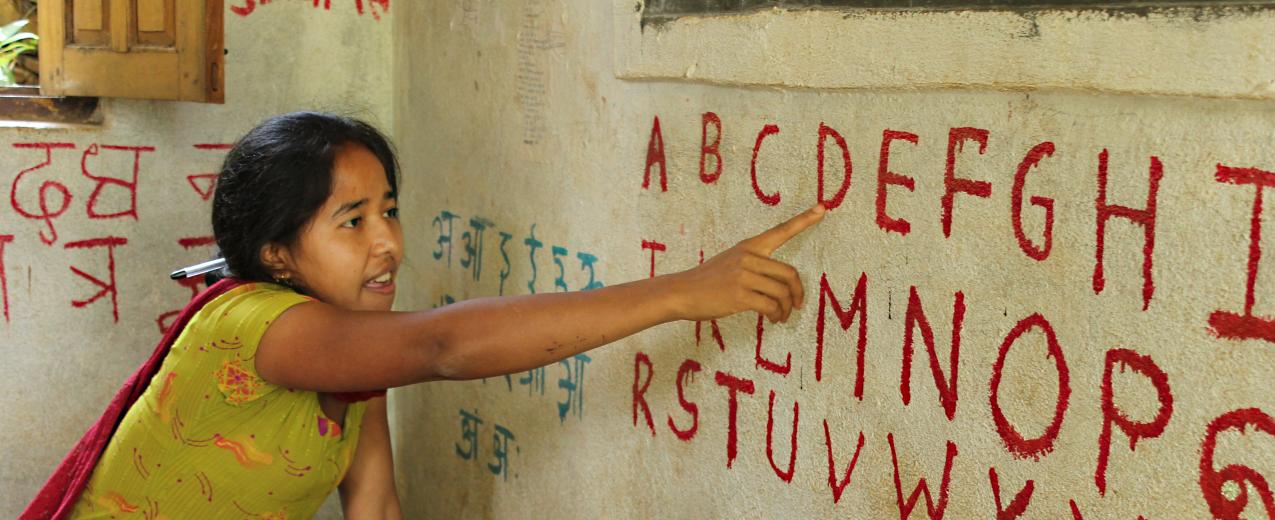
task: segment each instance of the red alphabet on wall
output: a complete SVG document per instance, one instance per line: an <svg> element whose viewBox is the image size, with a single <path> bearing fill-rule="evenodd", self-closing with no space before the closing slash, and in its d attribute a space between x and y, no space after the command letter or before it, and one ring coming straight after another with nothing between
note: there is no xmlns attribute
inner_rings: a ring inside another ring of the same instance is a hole
<svg viewBox="0 0 1275 520"><path fill-rule="evenodd" d="M786 353L785 360L782 365L775 362L763 356L761 351L764 333L764 319L762 314L758 313L757 317L755 359L756 367L786 376L791 370L791 352Z"/></svg>
<svg viewBox="0 0 1275 520"><path fill-rule="evenodd" d="M214 193L217 174L213 173L206 173L202 174L194 174L186 176L188 182L202 200L206 201L210 199Z"/></svg>
<svg viewBox="0 0 1275 520"><path fill-rule="evenodd" d="M1219 433L1233 429L1244 435L1251 429L1275 436L1275 418L1256 408L1247 408L1230 411L1216 418L1207 426L1201 449L1199 485L1214 517L1225 520L1238 519L1248 504L1248 490L1250 486L1256 489L1269 518L1275 518L1275 499L1272 495L1267 479L1251 467L1240 464L1228 464L1219 471L1214 469L1214 454ZM1238 495L1232 500L1223 495L1223 485L1228 481L1233 483L1238 490Z"/></svg>
<svg viewBox="0 0 1275 520"><path fill-rule="evenodd" d="M784 481L790 483L794 475L797 449L797 436L799 417L799 403L794 400L793 411L793 422L790 440L790 459L786 470L781 470L775 461L773 453L773 436L775 391L771 390L769 396L766 448L767 457L775 473Z"/></svg>
<svg viewBox="0 0 1275 520"><path fill-rule="evenodd" d="M725 350L724 340L722 336L718 325L715 319L710 320L710 332L713 338L718 345L720 350L724 352ZM701 335L702 321L696 321L695 325L696 345L698 346L701 341Z"/></svg>
<svg viewBox="0 0 1275 520"><path fill-rule="evenodd" d="M892 433L887 433L887 439L889 444L894 473L894 483L896 490L897 503L900 515L900 520L907 520L918 501L919 495L924 494L927 514L931 520L942 520L949 496L950 475L954 460L958 453L957 447L952 441L947 441L945 465L939 492L939 500L936 508L933 502L932 497L925 478L921 478L905 503L903 498L901 480Z"/></svg>
<svg viewBox="0 0 1275 520"><path fill-rule="evenodd" d="M699 173L701 181L706 184L712 184L720 178L723 167L722 156L720 152L720 144L722 136L722 128L721 121L718 115L710 111L702 114L702 133L700 163ZM715 169L713 173L706 173L706 159L710 154L715 158ZM716 128L715 136L711 146L708 142L707 133L710 123Z"/></svg>
<svg viewBox="0 0 1275 520"><path fill-rule="evenodd" d="M1163 174L1163 167L1158 157L1150 156L1150 180L1146 208L1142 210L1107 203L1108 166L1108 152L1105 148L1099 155L1098 190L1096 201L1097 220L1096 233L1095 267L1093 275L1093 289L1096 295L1101 293L1105 285L1104 266L1104 249L1106 221L1116 215L1144 227L1145 237L1143 252L1143 310L1147 309L1154 292L1152 272L1158 187Z"/></svg>
<svg viewBox="0 0 1275 520"><path fill-rule="evenodd" d="M715 375L716 383L720 386L726 387L728 392L728 424L727 447L727 468L731 468L737 453L737 393L742 392L750 395L754 393L754 382L750 380L737 377L728 373L717 371Z"/></svg>
<svg viewBox="0 0 1275 520"><path fill-rule="evenodd" d="M40 214L28 212L18 201L17 194L19 184L26 174L43 168L52 163L52 149L73 149L75 144L69 143L38 142L36 143L15 143L11 146L20 149L42 149L46 152L44 161L32 167L23 170L15 177L11 187L10 196L11 207L25 218L36 220L43 220L48 228L48 235L42 229L39 233L39 237L44 244L50 245L57 241L57 232L52 221L63 214L70 205L72 197L65 185L54 180L45 180L40 186L38 190ZM54 189L61 193L61 203L58 209L50 211L48 203L49 199L46 190Z"/></svg>
<svg viewBox="0 0 1275 520"><path fill-rule="evenodd" d="M720 350L724 352L726 347L717 322L715 319L710 320L711 335L718 345ZM701 341L701 333L702 321L695 321L695 331L696 345L698 346ZM703 264L704 260L704 254L702 248L699 252L699 264Z"/></svg>
<svg viewBox="0 0 1275 520"><path fill-rule="evenodd" d="M81 171L84 176L95 181L97 185L92 193L86 206L87 215L92 219L102 219L132 216L134 220L138 220L137 205L137 184L142 152L153 152L156 148L148 146L140 146L134 147L110 145L100 145L101 150L133 151L132 180L128 181L117 178L93 175L89 170L87 163L89 156L99 156L99 145L93 143L83 152L81 162ZM130 200L129 209L107 214L99 213L96 209L102 190L109 184L119 186L129 191Z"/></svg>
<svg viewBox="0 0 1275 520"><path fill-rule="evenodd" d="M957 387L960 343L960 337L965 309L963 293L958 291L954 294L952 339L949 358L950 376L945 383L936 352L935 342L932 329L925 315L916 287L912 286L910 290L909 301L906 313L900 389L902 400L905 406L910 405L910 383L913 348L913 329L919 325L930 361L930 367L945 415L949 421L954 418L958 397Z"/></svg>
<svg viewBox="0 0 1275 520"><path fill-rule="evenodd" d="M635 427L637 426L638 408L641 407L652 436L656 435L651 410L644 396L651 383L653 375L653 365L648 355L640 351L635 354L634 373L634 380L632 388L632 398L633 422ZM646 377L644 382L641 377L643 364L646 368Z"/></svg>
<svg viewBox="0 0 1275 520"><path fill-rule="evenodd" d="M9 323L10 315L7 288L7 277L5 269L4 254L5 244L14 241L14 235L0 235L0 298L3 302L3 308L5 321Z"/></svg>
<svg viewBox="0 0 1275 520"><path fill-rule="evenodd" d="M988 130L968 127L950 128L945 171L945 192L941 200L943 212L942 217L943 232L945 237L950 237L953 212L954 197L956 193L963 193L982 198L990 198L991 190L991 184L986 181L980 181L955 177L955 161L958 150L963 152L965 141L976 141L979 145L978 153L981 155L985 153L989 136Z"/></svg>
<svg viewBox="0 0 1275 520"><path fill-rule="evenodd" d="M660 183L661 191L667 191L667 181L666 162L664 150L664 145L658 116L655 116L653 125L648 145L646 161L644 172L644 180L642 186L643 189L649 189L651 177L651 169L653 165L658 165L659 169Z"/></svg>
<svg viewBox="0 0 1275 520"><path fill-rule="evenodd" d="M663 252L667 249L665 244L653 241L650 241L643 239L641 243L643 250L650 250L650 276L652 279L655 275L655 252Z"/></svg>
<svg viewBox="0 0 1275 520"><path fill-rule="evenodd" d="M98 278L88 274L74 266L70 267L71 271L98 286L100 290L92 296L83 300L72 300L72 307L81 308L90 304L109 293L111 299L113 320L118 323L118 306L117 302L118 292L115 274L115 261L113 252L115 247L127 244L127 239L118 237L108 237L69 242L63 246L67 249L84 249L102 246L107 247L108 257L108 263L109 283L102 281Z"/></svg>
<svg viewBox="0 0 1275 520"><path fill-rule="evenodd" d="M262 5L269 4L271 0L243 0L244 5L240 6L230 6L230 10L235 14L241 16L247 16L253 13L258 2ZM381 12L388 12L390 5L390 0L368 0L371 7L380 6L380 11L374 8L370 9L373 16L376 21L381 21ZM364 0L354 0L355 6L359 15L364 14ZM330 10L331 6L331 0L322 0L322 7L326 10ZM320 7L320 0L312 0L312 6L316 8Z"/></svg>
<svg viewBox="0 0 1275 520"><path fill-rule="evenodd" d="M833 311L837 318L842 329L847 330L854 322L857 315L859 323L856 360L855 397L861 400L863 396L865 355L867 334L866 273L862 273L854 291L849 311L844 310L828 283L826 272L821 275L818 317L816 321L816 339L815 370L816 380L821 382L827 302L831 301Z"/></svg>
<svg viewBox="0 0 1275 520"><path fill-rule="evenodd" d="M177 240L178 244L184 249L188 250L217 244L214 236L208 235L210 236L194 236L181 238Z"/></svg>
<svg viewBox="0 0 1275 520"><path fill-rule="evenodd" d="M1025 486L1016 494L1009 504L1007 509L1004 507L1000 492L999 479L998 475L994 467L989 467L989 476L991 488L997 510L996 520L1014 520L1023 514L1030 503L1031 497L1034 491L1034 481L1027 480Z"/></svg>
<svg viewBox="0 0 1275 520"><path fill-rule="evenodd" d="M853 471L857 464L858 457L865 442L865 437L861 430L859 434L857 446L844 475L839 482L836 478L836 474L835 463L832 451L832 443L826 418L823 422L827 450L827 454L829 473L828 482L833 494L834 504L839 501L846 487L850 484Z"/></svg>
<svg viewBox="0 0 1275 520"><path fill-rule="evenodd" d="M383 11L388 12L390 5L390 0L368 0L370 6L375 6L379 5L382 12ZM364 14L363 0L355 0L357 10L360 15ZM381 17L380 13L374 8L370 10L375 20L380 21ZM330 0L325 0L325 1L330 3ZM315 0L316 4L319 0Z"/></svg>
<svg viewBox="0 0 1275 520"><path fill-rule="evenodd" d="M876 223L881 229L906 235L910 232L910 222L901 218L896 219L889 216L886 211L887 185L900 185L905 187L910 191L914 191L915 187L914 180L910 177L890 171L889 166L890 144L896 140L904 140L918 145L918 135L907 132L887 129L883 133L883 137L880 150L876 204Z"/></svg>
<svg viewBox="0 0 1275 520"><path fill-rule="evenodd" d="M1250 243L1247 270L1244 311L1242 315L1233 312L1218 310L1209 315L1208 322L1213 333L1222 338L1235 339L1261 339L1275 343L1275 318L1254 316L1255 290L1261 253L1261 219L1263 203L1263 189L1267 187L1275 187L1275 173L1249 168L1234 168L1218 164L1215 178L1219 182L1237 185L1254 185L1256 190L1250 226Z"/></svg>
<svg viewBox="0 0 1275 520"><path fill-rule="evenodd" d="M193 237L186 237L178 240L179 245L186 249L191 249L197 247L212 245L216 243L215 237L211 236L195 236Z"/></svg>
<svg viewBox="0 0 1275 520"><path fill-rule="evenodd" d="M770 135L780 133L779 126L772 124L766 124L759 133L756 140L752 156L750 168L751 180L753 189L756 196L762 203L770 206L774 206L778 205L781 199L781 195L778 191L768 195L762 192L758 182L757 173L757 160L762 143L765 138Z"/></svg>
<svg viewBox="0 0 1275 520"><path fill-rule="evenodd" d="M1046 141L1038 144L1029 151L1020 163L1015 174L1012 188L1011 201L1011 219L1014 232L1021 250L1029 257L1037 261L1042 261L1047 258L1052 247L1052 233L1054 214L1054 199L1040 196L1031 196L1030 203L1045 210L1045 222L1043 234L1044 246L1038 246L1024 234L1022 222L1022 214L1023 192L1027 173L1041 161L1043 157L1051 157L1055 150L1054 143Z"/></svg>
<svg viewBox="0 0 1275 520"><path fill-rule="evenodd" d="M682 408L691 415L692 423L690 427L685 430L678 429L671 416L668 416L668 426L680 440L689 441L696 435L698 427L698 406L694 403L686 400L684 390L685 380L701 370L701 365L693 359L686 359L679 368L676 381L679 402Z"/></svg>
<svg viewBox="0 0 1275 520"><path fill-rule="evenodd" d="M186 176L188 182L201 199L205 201L209 200L214 193L218 172L204 172ZM232 149L234 144L222 143L197 143L192 146L200 150L215 150L222 151Z"/></svg>
<svg viewBox="0 0 1275 520"><path fill-rule="evenodd" d="M842 202L851 184L853 167L849 150L845 140L837 131L821 122L818 132L817 159L817 202L822 203L825 208L829 210L837 208ZM825 142L828 137L832 137L840 149L843 163L843 179L840 187L834 196L830 199L825 198L824 170L825 162Z"/></svg>
<svg viewBox="0 0 1275 520"><path fill-rule="evenodd" d="M232 5L228 8L235 14L241 16L248 16L256 9L256 0L244 0L244 6L238 6ZM261 0L262 5L268 4L271 0Z"/></svg>
<svg viewBox="0 0 1275 520"><path fill-rule="evenodd" d="M1101 388L1101 399L1103 415L1103 424L1098 442L1098 455L1095 476L1095 482L1100 495L1105 496L1106 484L1106 470L1110 453L1112 428L1113 424L1128 436L1131 451L1135 449L1138 440L1144 438L1154 438L1163 434L1173 412L1173 398L1169 386L1167 374L1154 363L1149 356L1141 355L1134 351L1126 349L1112 349L1107 352ZM1126 367L1148 378L1156 390L1159 407L1155 418L1149 422L1135 422L1114 405L1112 382L1113 370L1118 363L1123 371Z"/></svg>
<svg viewBox="0 0 1275 520"><path fill-rule="evenodd" d="M195 148L201 150L228 150L233 149L234 145L233 143L197 143L192 145Z"/></svg>
<svg viewBox="0 0 1275 520"><path fill-rule="evenodd" d="M1073 520L1084 520L1083 516L1080 511L1074 499L1070 499L1069 502L1070 509L1072 513ZM1143 515L1139 515L1136 520L1146 520Z"/></svg>
<svg viewBox="0 0 1275 520"><path fill-rule="evenodd" d="M1037 313L1021 320L1009 333L999 348L998 356L993 366L990 384L990 406L996 429L1008 451L1017 458L1031 457L1037 459L1051 451L1060 429L1069 401L1070 388L1068 367L1052 326L1043 316ZM1009 423L999 404L999 388L1007 355L1012 346L1020 336L1031 328L1040 328L1046 336L1047 348L1047 356L1053 359L1056 367L1058 391L1054 415L1051 422L1040 436L1032 439L1026 439Z"/></svg>

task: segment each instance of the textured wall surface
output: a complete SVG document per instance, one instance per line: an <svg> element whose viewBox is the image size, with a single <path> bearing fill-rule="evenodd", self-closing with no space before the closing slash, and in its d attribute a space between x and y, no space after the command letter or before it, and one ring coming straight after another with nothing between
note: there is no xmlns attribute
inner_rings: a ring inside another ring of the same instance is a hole
<svg viewBox="0 0 1275 520"><path fill-rule="evenodd" d="M210 235L209 174L219 167L224 148L263 118L284 111L317 108L347 112L391 129L391 15L380 2L332 2L329 9L306 2L262 2L226 1L226 104L220 105L104 99L107 123L98 129L50 130L0 129L0 253L5 306L0 328L0 411L6 419L0 426L0 518L15 518L72 445L99 414L125 379L149 355L160 336L160 326L193 295L191 289L170 281L166 274L179 267L207 259L214 251L198 239ZM102 289L89 276L115 288L94 299ZM331 506L323 514L340 516Z"/></svg>
<svg viewBox="0 0 1275 520"><path fill-rule="evenodd" d="M394 392L397 470L405 507L411 517L703 518L708 517L991 517L1000 509L1030 518L1145 518L1266 517L1269 492L1257 476L1275 472L1275 405L1267 388L1275 358L1269 266L1258 185L1275 182L1269 81L1274 15L1267 11L1121 16L1092 13L890 15L782 12L682 20L642 29L634 1L528 0L515 5L481 0L405 4L396 15L396 133L413 177L404 186L410 265L398 305L420 310L475 296L584 289L683 269L823 199L836 207L824 222L776 253L801 271L809 300L788 324L759 326L754 315L662 326L544 370L480 381L418 385Z"/></svg>
<svg viewBox="0 0 1275 520"><path fill-rule="evenodd" d="M822 199L836 206L825 222L776 253L802 271L808 304L788 324L759 326L754 316L665 325L569 361L507 378L410 386L391 394L400 494L409 517L819 517L980 517L1013 510L1028 518L1269 517L1259 476L1275 473L1275 403L1264 385L1272 377L1271 261L1257 182L1272 186L1272 13L1211 10L1120 17L1094 12L891 14L780 11L677 21L643 28L634 1L415 2L334 2L329 10L303 2L227 2L228 104L220 106L110 100L101 130L0 130L0 185L10 196L0 214L6 317L1 326L5 464L0 465L1 516L13 517L159 337L161 314L179 308L191 291L164 278L169 269L205 258L211 249L179 241L208 235L206 181L227 143L269 114L307 107L353 112L394 130L404 165L403 208L409 248L398 307L424 309L482 295L578 290L684 269ZM78 308L108 282L113 258L116 290Z"/></svg>

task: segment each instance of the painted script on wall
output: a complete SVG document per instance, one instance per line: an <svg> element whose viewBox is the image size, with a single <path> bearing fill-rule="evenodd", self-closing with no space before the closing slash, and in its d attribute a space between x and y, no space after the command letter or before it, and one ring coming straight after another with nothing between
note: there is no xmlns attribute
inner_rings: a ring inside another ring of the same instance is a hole
<svg viewBox="0 0 1275 520"><path fill-rule="evenodd" d="M983 287L989 280L942 269L944 257L921 258L927 270L915 276L955 278L956 291L935 292L913 283L887 289L907 294L905 303L892 298L886 316L868 314L886 295L879 279L897 285L899 277L863 270L850 277L806 272L814 328L812 346L775 337L758 315L752 337L725 337L717 321L695 324L694 344L709 343L720 352L753 357L753 373L709 367L702 351L675 364L658 363L645 351L632 356L631 423L640 433L697 443L705 427L725 429L721 464L731 471L745 451L763 455L777 478L790 483L799 470L827 474L827 497L835 504L854 491L853 477L863 454L876 451L875 463L887 462L899 518L908 518L924 499L924 516L942 519L953 495L976 484L990 490L987 515L1014 519L1032 509L1085 514L1075 497L1060 505L1032 505L1035 491L1084 474L1099 504L1104 496L1147 493L1147 481L1111 479L1111 468L1123 464L1155 469L1157 460L1139 460L1137 448L1163 440L1168 428L1192 430L1193 445L1173 447L1175 456L1194 459L1195 474L1143 475L1148 479L1181 479L1216 518L1234 518L1260 511L1275 518L1275 502L1264 474L1229 451L1219 456L1219 441L1275 435L1275 418L1259 406L1183 410L1181 396L1205 390L1182 385L1174 375L1193 367L1165 367L1157 349L1138 346L1144 338L1090 333L1083 344L1067 344L1058 332L1080 313L1067 311L1101 300L1134 296L1126 307L1130 317L1173 303L1158 283L1162 256L1190 249L1173 230L1163 228L1164 216L1203 208L1166 206L1161 194L1167 182L1201 182L1244 203L1210 210L1235 212L1228 220L1247 236L1247 244L1229 251L1193 250L1203 270L1231 273L1242 300L1208 302L1213 311L1157 325L1185 330L1206 329L1216 343L1275 348L1275 318L1258 312L1264 188L1275 186L1275 173L1245 164L1217 163L1207 170L1166 177L1166 161L1154 154L1119 160L1144 165L1137 170L1112 168L1119 150L1096 144L1083 176L1072 170L1068 183L1087 185L1085 200L1064 200L1029 183L1033 176L1058 174L1048 168L1061 146L1047 137L1020 149L997 148L992 130L969 126L949 127L941 140L901 128L880 128L874 160L866 173L843 133L830 124L754 124L751 154L734 156L723 146L724 118L711 111L698 114L698 135L666 133L657 114L650 122L643 163L630 175L632 189L654 197L689 189L708 190L728 182L746 183L756 205L805 208L817 200L791 200L785 172L761 167L785 132L811 132L814 196L832 211L823 226L836 219L849 193L860 192L873 202L870 222L836 222L859 233L895 237L895 243L948 241L963 233L1005 233L1014 249L981 252L991 259L1019 255L1038 267L1041 277L1024 281L1036 295L1058 290L1057 260L1061 248L1084 249L1087 299L1063 301L970 328L965 316L994 308L999 319L1003 302L970 299L966 288ZM810 417L810 385L834 385L877 414L894 414L910 408L935 406L935 422L908 428L941 433L968 408L977 406L981 424L918 451L902 449L905 432L847 429L843 414ZM678 259L703 258L704 250L678 251L672 240L652 235L634 244L634 258L649 264L649 275L691 267ZM1043 416L1029 428L1007 411L1006 380L1039 380L1050 403L1034 407ZM918 228L895 208L899 198L916 197L922 183L933 183L940 192L927 215L941 226ZM742 406L762 407L765 433L764 446L741 446ZM1089 454L1085 467L1045 465L1059 445L1085 443ZM794 347L809 348L814 380L766 388L763 382L795 377ZM1048 369L1016 375L1009 360L1029 351L1043 343ZM1087 217L1084 239L1056 241L1055 230L1078 223L1058 221L1064 206ZM826 346L834 342L851 344L850 370L831 373L824 366ZM1040 463L1038 476L1011 484L999 478L997 463ZM698 170L671 172L667 146L675 142L698 158ZM1003 457L988 460L963 455L967 439L994 439ZM979 162L995 154L1012 155L1018 167L997 176L980 171ZM1069 429L1069 410L1081 403L1100 410L1098 422ZM944 157L923 175L897 167L899 157ZM726 402L725 423L701 423L700 408L707 400ZM901 359L891 380L865 378L870 367ZM962 365L962 350L994 351L987 366ZM962 221L962 212L997 207L993 223ZM1139 187L1146 197L1119 201L1108 193L1115 185ZM822 446L798 445L799 431L811 427L822 437ZM675 400L653 401L655 385L676 385ZM1141 290L1117 295L1107 288L1129 277ZM890 344L872 344L872 327L889 327ZM921 386L932 386L935 404L920 401ZM1014 288L997 298L1013 300L1030 294ZM1101 367L1093 373L1077 374L1076 366ZM1255 381L1222 381L1243 389ZM746 175L723 175L725 164ZM981 483L956 477L983 474ZM933 468L929 476L916 474L917 468ZM818 246L849 248L853 242ZM902 356L882 357L889 348ZM1121 392L1139 386L1150 391ZM1106 517L1096 506L1090 515Z"/></svg>

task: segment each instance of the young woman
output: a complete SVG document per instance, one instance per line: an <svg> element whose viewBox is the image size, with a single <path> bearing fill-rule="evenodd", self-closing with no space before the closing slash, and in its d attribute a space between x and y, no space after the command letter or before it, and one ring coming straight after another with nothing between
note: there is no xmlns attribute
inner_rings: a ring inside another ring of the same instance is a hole
<svg viewBox="0 0 1275 520"><path fill-rule="evenodd" d="M141 394L122 417L79 492L61 507L28 508L30 518L68 515L73 518L310 518L333 489L338 487L347 518L399 518L383 389L426 381L481 378L518 372L558 361L665 322L717 318L744 311L762 312L773 322L785 321L805 297L796 269L769 257L776 248L821 219L825 210L819 205L768 231L743 241L692 270L591 291L473 299L430 311L390 312L404 248L398 213L398 167L391 146L379 132L365 123L329 114L295 113L271 118L249 132L229 151L218 179L213 210L213 230L232 277L217 283L191 304L176 336Z"/></svg>

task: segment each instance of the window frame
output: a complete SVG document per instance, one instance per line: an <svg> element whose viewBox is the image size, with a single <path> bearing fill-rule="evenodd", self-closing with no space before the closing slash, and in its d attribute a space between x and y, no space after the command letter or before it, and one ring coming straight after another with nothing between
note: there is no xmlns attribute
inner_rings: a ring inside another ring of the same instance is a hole
<svg viewBox="0 0 1275 520"><path fill-rule="evenodd" d="M200 0L199 5L184 0L168 0L148 7L165 6L168 26L162 35L174 46L170 49L158 49L147 33L138 33L134 42L132 36L115 38L107 48L91 49L86 59L81 46L73 50L79 63L97 63L96 70L85 70L80 77L65 82L67 71L65 48L74 47L66 37L73 3L68 0L51 0L33 13L38 22L40 69L40 84L33 86L0 87L0 127L98 127L104 120L99 97L121 97L224 103L224 0ZM156 51L178 57L178 64L173 73L160 78L138 82L139 75L131 74L128 82L114 82L110 73L125 73L128 67L119 66L131 58L153 58ZM115 0L102 4L112 17L124 16L130 20L126 28L130 32L136 28L132 17L142 16L137 0ZM179 3L192 11L173 11ZM93 95L77 95L86 86ZM106 89L93 86L110 85Z"/></svg>

